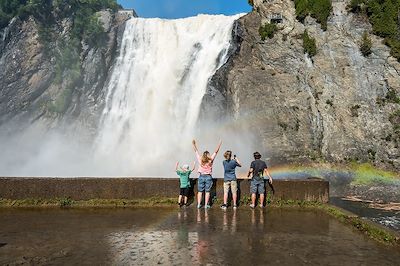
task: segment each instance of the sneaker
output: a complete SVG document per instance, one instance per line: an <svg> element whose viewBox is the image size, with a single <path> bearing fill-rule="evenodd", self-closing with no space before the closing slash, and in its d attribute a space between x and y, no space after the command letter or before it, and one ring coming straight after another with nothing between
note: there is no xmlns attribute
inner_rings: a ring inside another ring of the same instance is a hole
<svg viewBox="0 0 400 266"><path fill-rule="evenodd" d="M260 208L264 208L264 205L259 205Z"/></svg>
<svg viewBox="0 0 400 266"><path fill-rule="evenodd" d="M223 204L223 206L222 204L220 208L224 210L228 209L227 208L226 204Z"/></svg>
<svg viewBox="0 0 400 266"><path fill-rule="evenodd" d="M233 205L233 209L237 209L237 205Z"/></svg>
<svg viewBox="0 0 400 266"><path fill-rule="evenodd" d="M255 207L255 205L253 204L248 205L250 206L250 208L254 209Z"/></svg>
<svg viewBox="0 0 400 266"><path fill-rule="evenodd" d="M206 210L207 209L211 208L211 206L209 205L205 205Z"/></svg>
<svg viewBox="0 0 400 266"><path fill-rule="evenodd" d="M201 204L198 204L197 207L197 209L200 209L202 207Z"/></svg>

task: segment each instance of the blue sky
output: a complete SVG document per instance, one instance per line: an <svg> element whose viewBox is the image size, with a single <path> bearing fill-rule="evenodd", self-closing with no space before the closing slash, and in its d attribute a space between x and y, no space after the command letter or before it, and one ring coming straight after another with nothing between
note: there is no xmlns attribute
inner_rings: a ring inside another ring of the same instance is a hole
<svg viewBox="0 0 400 266"><path fill-rule="evenodd" d="M204 14L221 14L230 15L249 12L251 8L248 4L248 0L118 0L118 3L122 5L124 8L135 9L139 17L156 17L173 19L174 18L180 18L194 16L201 13Z"/></svg>

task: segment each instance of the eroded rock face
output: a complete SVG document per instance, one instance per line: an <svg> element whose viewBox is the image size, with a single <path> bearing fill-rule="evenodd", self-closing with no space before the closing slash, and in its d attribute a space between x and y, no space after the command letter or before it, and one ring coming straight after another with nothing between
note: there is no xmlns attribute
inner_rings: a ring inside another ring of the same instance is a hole
<svg viewBox="0 0 400 266"><path fill-rule="evenodd" d="M46 47L39 39L39 25L31 18L25 21L14 18L9 25L0 34L0 125L9 122L20 121L24 123L12 123L28 126L34 121L39 121L51 127L65 123L69 124L72 118L78 124L94 129L98 120L93 118L98 117L102 103L101 98L106 80L116 54L124 28L124 22L133 15L125 12L114 12L107 10L97 12L106 34L106 45L98 47L90 47L87 43L82 43L82 49L80 53L81 67L81 77L79 82L73 89L67 81L56 82L56 59L54 55L48 55L46 49L63 49L61 40L68 41L71 29L72 22L69 18L59 22L59 33L56 39L52 40ZM62 112L54 112L48 107L50 103L64 104L62 97L70 89L72 90L69 101Z"/></svg>
<svg viewBox="0 0 400 266"><path fill-rule="evenodd" d="M400 95L400 64L389 53L389 48L382 44L382 39L373 36L372 54L366 58L358 51L362 33L366 30L370 31L371 27L367 19L347 12L346 7L349 1L334 1L332 13L328 21L328 31L323 31L313 18L306 18L304 25L296 20L294 4L291 0L258 1L254 4L254 11L239 20L238 48L227 64L216 73L210 87L215 88L223 95L224 99L221 103L227 106L231 119L252 128L258 139L260 151L273 161L306 161L320 158L335 162L350 160L369 161L379 165L400 169L400 153L399 144L388 136L394 135L394 126L389 120L390 115L400 108L399 103L380 103L379 99L385 98L390 88ZM279 30L272 39L261 40L258 31L260 25L270 21L272 13L281 13L284 21L278 25ZM302 34L305 28L317 41L317 55L312 59L303 53ZM208 108L205 100L203 108Z"/></svg>

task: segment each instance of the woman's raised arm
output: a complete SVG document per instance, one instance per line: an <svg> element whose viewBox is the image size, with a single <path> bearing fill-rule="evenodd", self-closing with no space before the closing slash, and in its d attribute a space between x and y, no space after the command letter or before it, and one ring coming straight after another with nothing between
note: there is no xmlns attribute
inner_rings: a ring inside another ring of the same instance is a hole
<svg viewBox="0 0 400 266"><path fill-rule="evenodd" d="M197 154L198 151L198 149L196 143L196 142L193 138L192 142L194 150Z"/></svg>
<svg viewBox="0 0 400 266"><path fill-rule="evenodd" d="M222 144L222 140L220 140L219 143L216 148L215 153L217 154L218 153L220 149Z"/></svg>

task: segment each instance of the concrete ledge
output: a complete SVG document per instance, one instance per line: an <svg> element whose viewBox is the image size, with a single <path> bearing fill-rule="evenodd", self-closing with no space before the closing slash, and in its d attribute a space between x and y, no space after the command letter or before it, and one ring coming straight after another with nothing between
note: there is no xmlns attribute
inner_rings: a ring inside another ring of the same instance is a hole
<svg viewBox="0 0 400 266"><path fill-rule="evenodd" d="M31 198L50 199L68 197L74 200L103 199L143 199L153 197L176 197L179 193L179 179L175 178L97 178L93 177L87 178L83 177L75 178L45 178L37 177L33 178L25 177L0 177L0 198L7 199L24 199ZM313 179L308 180L274 180L273 185L275 199L309 201L316 201L325 203L329 201L329 182L323 180ZM222 199L223 191L223 179L214 179L214 183L212 195ZM239 197L249 196L250 181L246 180L239 180ZM197 189L196 183L198 179L192 179L193 195ZM267 191L273 190L267 185Z"/></svg>

